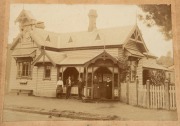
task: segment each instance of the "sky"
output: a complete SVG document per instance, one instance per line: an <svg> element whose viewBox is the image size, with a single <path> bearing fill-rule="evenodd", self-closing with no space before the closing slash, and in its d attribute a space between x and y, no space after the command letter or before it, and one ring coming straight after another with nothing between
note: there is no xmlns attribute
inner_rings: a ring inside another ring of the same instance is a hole
<svg viewBox="0 0 180 126"><path fill-rule="evenodd" d="M12 43L14 38L18 35L19 31L19 28L18 23L14 22L22 10L23 8L30 11L37 21L43 21L45 24L45 29L49 31L60 33L68 32L83 31L87 31L88 29L88 13L90 9L94 9L96 10L98 15L96 24L97 28L97 29L114 27L130 25L133 25L137 23L140 29L146 45L150 52L155 55L159 57L163 55L165 56L169 50L173 56L173 53L172 40L166 41L157 26L152 27L150 28L137 19L137 15L139 14L143 14L143 13L140 8L139 8L135 5L81 5L76 5L54 4L11 4L10 9L9 33L8 39L8 43Z"/></svg>

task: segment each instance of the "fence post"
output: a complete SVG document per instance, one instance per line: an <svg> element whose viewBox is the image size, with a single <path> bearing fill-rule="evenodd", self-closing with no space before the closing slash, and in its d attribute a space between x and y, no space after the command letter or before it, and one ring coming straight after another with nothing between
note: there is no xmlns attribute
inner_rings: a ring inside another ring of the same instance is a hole
<svg viewBox="0 0 180 126"><path fill-rule="evenodd" d="M146 97L147 101L147 108L150 108L150 81L148 80L146 81L147 91L147 99Z"/></svg>
<svg viewBox="0 0 180 126"><path fill-rule="evenodd" d="M169 96L170 98L169 93L169 85L168 80L165 80L165 106L167 110L170 110L170 99Z"/></svg>

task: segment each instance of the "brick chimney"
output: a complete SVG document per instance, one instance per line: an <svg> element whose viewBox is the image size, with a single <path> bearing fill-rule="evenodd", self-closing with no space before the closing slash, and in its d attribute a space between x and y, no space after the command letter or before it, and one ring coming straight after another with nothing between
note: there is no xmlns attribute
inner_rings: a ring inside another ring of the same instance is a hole
<svg viewBox="0 0 180 126"><path fill-rule="evenodd" d="M91 9L89 12L88 17L89 15L89 24L88 31L91 32L96 29L96 19L98 15L97 14L96 10Z"/></svg>

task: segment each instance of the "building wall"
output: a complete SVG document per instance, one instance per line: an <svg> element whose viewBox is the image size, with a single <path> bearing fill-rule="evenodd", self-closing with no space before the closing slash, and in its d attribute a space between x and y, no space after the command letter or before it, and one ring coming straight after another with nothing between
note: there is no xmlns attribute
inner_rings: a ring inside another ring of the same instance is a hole
<svg viewBox="0 0 180 126"><path fill-rule="evenodd" d="M137 91L136 93L137 89L136 84L135 82L131 83L129 85L129 104L132 105L137 105Z"/></svg>
<svg viewBox="0 0 180 126"><path fill-rule="evenodd" d="M140 59L138 63L137 71L138 81L138 103L141 103L144 98L143 99L144 95L141 91L141 90L143 87L143 66L142 68L143 64L143 60L145 59Z"/></svg>
<svg viewBox="0 0 180 126"><path fill-rule="evenodd" d="M24 78L17 78L17 64L15 59L12 55L10 58L11 62L10 67L10 73L9 78L6 79L9 79L9 87L8 92L9 92L13 89L22 89L33 90L34 92L36 81L35 81L36 79L36 69L38 69L34 66L31 66L32 70L31 78L26 79ZM34 59L35 59L40 55L41 51L34 42L30 43L27 43L23 45L19 43L16 45L12 51L13 54L13 51L18 50L22 48L32 49L32 47L35 51L36 49L36 55ZM27 84L19 84L22 82L27 82Z"/></svg>
<svg viewBox="0 0 180 126"><path fill-rule="evenodd" d="M10 50L10 48L11 44L8 44L7 53L6 57L7 55L6 60L6 75L5 79L6 77L5 82L5 93L8 93L9 91L9 83L10 77L11 63L11 54L12 50Z"/></svg>
<svg viewBox="0 0 180 126"><path fill-rule="evenodd" d="M129 40L125 47L126 48L135 50L139 50L139 49L136 43L130 40Z"/></svg>
<svg viewBox="0 0 180 126"><path fill-rule="evenodd" d="M55 97L56 95L56 91L57 75L57 67L52 66L51 69L51 76L50 80L45 80L43 79L44 73L44 67L42 66L38 66L36 70L36 75L37 77L36 82L36 86L34 92L35 95L38 96L51 97Z"/></svg>
<svg viewBox="0 0 180 126"><path fill-rule="evenodd" d="M32 78L30 79L18 79L17 76L17 65L15 60L12 56L11 61L11 67L10 74L9 87L9 91L11 91L13 89L21 89L34 90L35 88L36 72L36 67L33 68L32 74ZM26 86L25 84L21 84L19 83L24 82L27 81L27 82Z"/></svg>

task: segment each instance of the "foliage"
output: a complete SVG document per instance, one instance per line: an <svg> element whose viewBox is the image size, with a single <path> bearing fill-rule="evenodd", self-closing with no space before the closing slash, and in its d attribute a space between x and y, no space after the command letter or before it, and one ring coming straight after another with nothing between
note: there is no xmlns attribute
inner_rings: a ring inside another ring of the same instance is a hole
<svg viewBox="0 0 180 126"><path fill-rule="evenodd" d="M129 57L125 56L124 57L119 59L119 62L121 65L122 66L121 73L120 81L123 82L126 80L126 76L128 75L130 71L129 70L128 62L128 58Z"/></svg>
<svg viewBox="0 0 180 126"><path fill-rule="evenodd" d="M172 66L173 64L173 58L171 57L171 53L169 52L168 51L166 56L160 56L162 57L158 58L157 63L166 67Z"/></svg>
<svg viewBox="0 0 180 126"><path fill-rule="evenodd" d="M140 20L141 20L149 27L153 26L154 25L160 26L159 27L161 32L164 36L166 40L170 40L172 37L172 29L171 12L171 5L163 4L159 5L139 5L140 8L145 12L145 16L141 15L138 16Z"/></svg>
<svg viewBox="0 0 180 126"><path fill-rule="evenodd" d="M153 70L151 70L149 71L150 75L150 80L152 85L163 85L165 81L165 72L161 70L155 70L157 71Z"/></svg>

